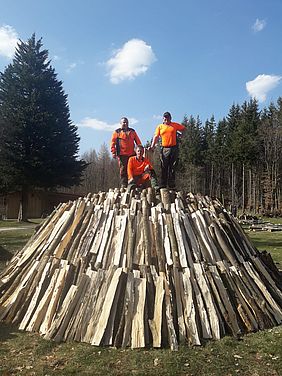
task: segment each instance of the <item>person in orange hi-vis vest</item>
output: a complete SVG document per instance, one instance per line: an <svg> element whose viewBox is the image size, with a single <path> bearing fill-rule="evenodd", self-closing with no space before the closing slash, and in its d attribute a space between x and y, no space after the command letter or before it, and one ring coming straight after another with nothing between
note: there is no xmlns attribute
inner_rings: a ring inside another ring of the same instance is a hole
<svg viewBox="0 0 282 376"><path fill-rule="evenodd" d="M172 117L168 111L163 114L163 123L157 126L155 132L151 145L148 150L153 149L159 138L161 138L161 153L160 157L161 161L161 187L175 189L175 176L176 168L178 157L178 152L177 133L185 131L186 127L181 124L171 121Z"/></svg>
<svg viewBox="0 0 282 376"><path fill-rule="evenodd" d="M151 186L158 190L157 181L157 177L152 165L148 159L144 157L144 148L141 144L135 147L136 155L129 158L128 165L128 188L129 190L134 187L143 188L147 188Z"/></svg>
<svg viewBox="0 0 282 376"><path fill-rule="evenodd" d="M129 124L127 117L122 117L120 121L120 127L113 132L111 140L111 151L113 158L117 158L119 163L120 175L121 187L127 187L128 181L127 169L128 161L131 156L135 155L134 149L135 145L141 145L141 142L135 130L127 125Z"/></svg>

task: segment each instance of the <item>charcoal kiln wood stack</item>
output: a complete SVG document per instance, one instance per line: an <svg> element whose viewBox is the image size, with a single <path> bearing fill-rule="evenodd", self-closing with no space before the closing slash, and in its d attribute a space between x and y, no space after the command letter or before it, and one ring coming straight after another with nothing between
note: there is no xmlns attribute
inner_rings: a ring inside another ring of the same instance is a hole
<svg viewBox="0 0 282 376"><path fill-rule="evenodd" d="M236 337L245 333L269 328L282 323L282 294L281 273L273 264L269 265L251 243L237 222L224 208L219 201L207 197L162 189L158 196L152 188L141 191L116 189L96 194L90 194L75 201L59 205L44 222L25 247L16 254L0 277L0 320L18 325L21 330L39 332L44 338L59 341L72 340L86 342L94 345L138 348L149 346L158 348L167 346L176 351L180 344L199 345L208 339L217 340L228 334Z"/></svg>

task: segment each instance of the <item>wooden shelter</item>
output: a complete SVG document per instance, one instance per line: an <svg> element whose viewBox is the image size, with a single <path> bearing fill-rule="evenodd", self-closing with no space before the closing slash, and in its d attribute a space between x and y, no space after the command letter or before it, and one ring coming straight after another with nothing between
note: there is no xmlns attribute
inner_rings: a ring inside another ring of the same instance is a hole
<svg viewBox="0 0 282 376"><path fill-rule="evenodd" d="M227 334L239 336L245 333L272 327L282 323L282 293L281 274L271 261L266 261L251 243L234 218L224 208L219 201L207 197L162 189L159 196L150 188L141 192L136 190L129 192L117 189L90 195L58 206L24 248L16 254L0 277L0 321L18 324L20 329L39 332L43 337L57 341L74 340L92 344L138 348L148 346L159 347L168 346L175 351L179 344L199 345L207 339L219 339Z"/></svg>
<svg viewBox="0 0 282 376"><path fill-rule="evenodd" d="M77 199L80 195L78 194L65 192L55 191L47 191L38 189L34 189L29 192L28 197L28 203L27 214L28 218L40 218L50 214L58 204L72 200ZM0 219L14 219L18 218L19 211L21 198L21 191L15 191L14 192L10 192L4 195L0 195Z"/></svg>

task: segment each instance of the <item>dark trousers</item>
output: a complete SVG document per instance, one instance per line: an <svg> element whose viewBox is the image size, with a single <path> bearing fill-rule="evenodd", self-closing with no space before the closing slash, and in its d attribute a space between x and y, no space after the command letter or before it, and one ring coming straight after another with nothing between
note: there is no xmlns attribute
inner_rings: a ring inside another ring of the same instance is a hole
<svg viewBox="0 0 282 376"><path fill-rule="evenodd" d="M175 179L176 167L178 159L178 146L175 146L167 148L163 147L161 149L161 185L162 187L175 188Z"/></svg>
<svg viewBox="0 0 282 376"><path fill-rule="evenodd" d="M157 176L154 170L149 170L140 175L134 176L133 180L128 186L129 188L138 187L143 189L144 188L152 187L156 189L158 189L158 185Z"/></svg>
<svg viewBox="0 0 282 376"><path fill-rule="evenodd" d="M127 187L128 181L128 176L127 171L128 161L130 157L130 156L121 155L119 156L119 160L120 178L121 186L126 187Z"/></svg>

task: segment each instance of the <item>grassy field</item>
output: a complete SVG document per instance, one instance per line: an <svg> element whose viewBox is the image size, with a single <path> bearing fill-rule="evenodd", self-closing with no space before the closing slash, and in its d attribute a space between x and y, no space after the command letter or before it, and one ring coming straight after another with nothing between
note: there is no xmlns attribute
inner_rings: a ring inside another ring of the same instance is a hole
<svg viewBox="0 0 282 376"><path fill-rule="evenodd" d="M282 375L282 326L261 332L249 334L239 340L230 337L226 337L219 341L210 341L200 347L190 348L183 345L178 352L172 352L168 349L158 350L154 349L134 350L127 349L99 348L80 343L57 343L42 339L38 334L22 332L15 327L0 323L0 376L21 375L140 375L226 376L236 375L253 376L275 376ZM0 268L7 262L16 250L22 248L34 231L34 224L23 230L18 222L8 226L6 221L0 221L0 240ZM278 266L282 265L282 232L246 232L259 250L266 250L270 252ZM17 227L16 230L3 229L9 227Z"/></svg>

